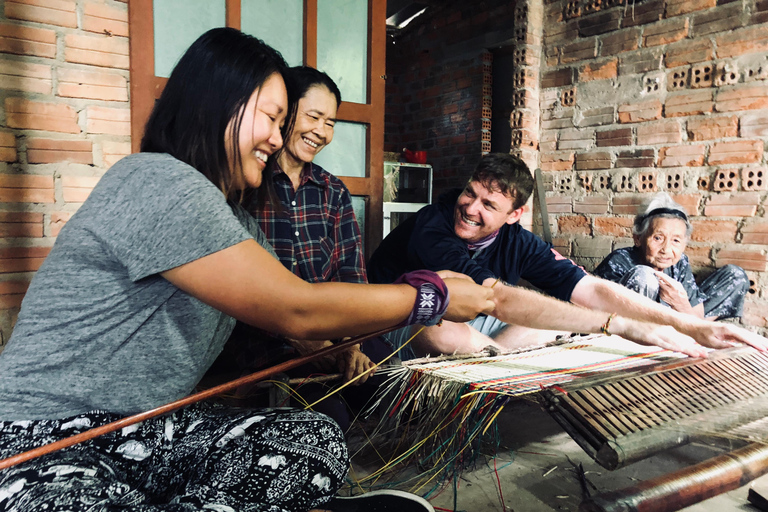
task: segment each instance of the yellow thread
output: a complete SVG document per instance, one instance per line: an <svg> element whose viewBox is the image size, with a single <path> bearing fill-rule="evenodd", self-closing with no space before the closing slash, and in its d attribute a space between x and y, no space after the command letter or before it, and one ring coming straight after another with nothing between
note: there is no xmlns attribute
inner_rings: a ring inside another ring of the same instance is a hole
<svg viewBox="0 0 768 512"><path fill-rule="evenodd" d="M409 344L413 339L421 333L424 327L422 327L401 346L388 356L371 368L363 372L336 389L322 397L313 403L305 406L305 409L310 409L320 402L337 393L360 378L378 368L379 366L393 357L403 348Z"/></svg>

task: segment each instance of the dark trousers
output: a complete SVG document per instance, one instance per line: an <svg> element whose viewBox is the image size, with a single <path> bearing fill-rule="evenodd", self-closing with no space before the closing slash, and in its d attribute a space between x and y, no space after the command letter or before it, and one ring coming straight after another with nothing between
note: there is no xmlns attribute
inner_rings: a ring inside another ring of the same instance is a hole
<svg viewBox="0 0 768 512"><path fill-rule="evenodd" d="M258 410L234 410L215 404L197 404L170 415L153 419L5 470L0 471L0 511L16 512L113 511L155 512L164 511L183 512L200 510L270 512L305 512L330 500L341 486L348 470L348 457L343 435L336 424L323 415L312 412L286 409ZM7 457L118 419L116 414L93 412L67 419L14 422L0 422L0 457Z"/></svg>

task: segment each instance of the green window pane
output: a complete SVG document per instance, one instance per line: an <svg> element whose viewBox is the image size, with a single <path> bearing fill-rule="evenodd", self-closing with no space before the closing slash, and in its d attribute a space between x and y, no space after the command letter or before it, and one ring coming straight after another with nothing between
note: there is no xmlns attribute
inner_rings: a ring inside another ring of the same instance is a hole
<svg viewBox="0 0 768 512"><path fill-rule="evenodd" d="M169 77L172 70L176 63L189 46L202 34L212 28L225 26L226 22L225 0L153 0L155 75L159 77Z"/></svg>
<svg viewBox="0 0 768 512"><path fill-rule="evenodd" d="M367 104L368 64L367 60L368 50L368 0L318 0L317 53L317 68L327 73L337 84L342 94L343 101Z"/></svg>
<svg viewBox="0 0 768 512"><path fill-rule="evenodd" d="M333 141L321 151L313 161L336 176L367 177L367 155L366 146L368 126L366 124L338 121L335 125Z"/></svg>
<svg viewBox="0 0 768 512"><path fill-rule="evenodd" d="M365 246L365 218L366 206L367 202L365 196L352 196L351 199L352 204L359 227L360 227L363 246Z"/></svg>
<svg viewBox="0 0 768 512"><path fill-rule="evenodd" d="M303 13L304 0L241 0L241 30L245 33L258 37L280 52L290 66L302 65L303 61Z"/></svg>

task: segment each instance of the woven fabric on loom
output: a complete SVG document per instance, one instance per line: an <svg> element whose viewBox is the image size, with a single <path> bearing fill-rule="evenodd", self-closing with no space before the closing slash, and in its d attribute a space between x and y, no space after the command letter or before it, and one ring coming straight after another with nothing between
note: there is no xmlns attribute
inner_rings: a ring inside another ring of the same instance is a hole
<svg viewBox="0 0 768 512"><path fill-rule="evenodd" d="M425 483L439 476L458 473L475 459L480 441L496 445L499 438L495 420L508 401L581 378L636 368L684 357L679 354L656 347L645 347L614 336L592 335L574 337L549 346L498 356L445 356L407 361L403 365L381 368L380 374L385 379L370 410L379 412L379 422L369 437L369 442L380 449L390 445L398 454L395 460L399 463L414 462L421 468L431 468L424 473ZM387 469L383 467L376 475Z"/></svg>
<svg viewBox="0 0 768 512"><path fill-rule="evenodd" d="M402 363L408 372L415 372L437 378L467 384L471 390L486 390L517 396L535 392L547 387L572 381L576 378L594 374L639 367L685 356L653 346L642 346L617 337L597 335L578 339L561 344L517 353L492 357L466 357L459 359L419 359Z"/></svg>

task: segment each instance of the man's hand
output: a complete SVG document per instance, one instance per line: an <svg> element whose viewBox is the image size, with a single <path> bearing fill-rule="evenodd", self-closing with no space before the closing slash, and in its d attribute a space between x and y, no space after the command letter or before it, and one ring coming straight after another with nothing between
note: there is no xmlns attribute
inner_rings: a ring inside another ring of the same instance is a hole
<svg viewBox="0 0 768 512"><path fill-rule="evenodd" d="M707 351L692 338L679 332L670 326L665 326L639 321L618 316L613 319L611 326L611 332L631 341L644 345L651 345L674 351L683 353L692 357L707 357Z"/></svg>
<svg viewBox="0 0 768 512"><path fill-rule="evenodd" d="M680 282L661 272L654 272L659 282L659 297L673 309L680 312L687 313L691 313L691 305L686 291Z"/></svg>
<svg viewBox="0 0 768 512"><path fill-rule="evenodd" d="M493 297L493 291L491 288L482 286L476 284L470 279L452 277L443 279L449 290L449 301L448 308L444 317L447 320L458 322L468 321L474 318L479 314L488 314L492 312L496 306L492 299Z"/></svg>
<svg viewBox="0 0 768 512"><path fill-rule="evenodd" d="M738 344L745 344L751 346L760 351L768 351L768 339L755 333L731 324L716 322L709 322L703 321L696 324L689 334L696 339L703 345L707 347L719 349L732 347Z"/></svg>

